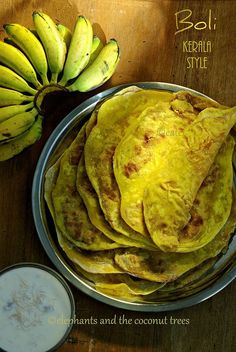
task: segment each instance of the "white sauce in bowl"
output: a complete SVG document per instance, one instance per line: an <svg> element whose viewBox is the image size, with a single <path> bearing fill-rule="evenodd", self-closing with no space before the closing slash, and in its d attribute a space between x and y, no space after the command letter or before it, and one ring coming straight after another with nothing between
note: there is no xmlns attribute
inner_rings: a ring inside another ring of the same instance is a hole
<svg viewBox="0 0 236 352"><path fill-rule="evenodd" d="M8 352L46 352L58 344L68 332L72 315L72 306L70 298L66 289L60 281L51 273L40 267L29 265L31 266L15 266L11 269L4 271L0 276L0 348ZM56 324L63 315L63 324Z"/></svg>

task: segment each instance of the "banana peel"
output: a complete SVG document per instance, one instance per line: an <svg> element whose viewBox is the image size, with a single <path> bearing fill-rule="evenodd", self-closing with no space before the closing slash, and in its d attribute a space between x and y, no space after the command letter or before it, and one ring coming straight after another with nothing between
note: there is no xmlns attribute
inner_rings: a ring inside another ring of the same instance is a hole
<svg viewBox="0 0 236 352"><path fill-rule="evenodd" d="M120 53L118 44L115 39L111 39L102 49L98 55L89 67L83 71L75 81L74 83L67 87L69 91L75 91L86 92L96 88L105 83L113 74L118 64L120 57Z"/></svg>
<svg viewBox="0 0 236 352"><path fill-rule="evenodd" d="M29 130L21 136L20 136L12 141L11 142L0 145L0 161L4 161L9 159L20 153L26 148L33 144L38 140L39 140L42 134L42 122L43 118L39 115Z"/></svg>

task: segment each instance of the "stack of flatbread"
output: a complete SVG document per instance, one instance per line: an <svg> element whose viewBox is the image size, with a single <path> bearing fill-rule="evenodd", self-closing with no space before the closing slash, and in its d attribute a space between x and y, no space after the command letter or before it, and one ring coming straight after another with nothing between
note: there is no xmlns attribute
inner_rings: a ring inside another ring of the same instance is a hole
<svg viewBox="0 0 236 352"><path fill-rule="evenodd" d="M184 91L174 93L165 91L145 90L132 86L121 91L98 104L90 118L82 127L76 137L59 158L47 171L45 181L45 198L52 216L60 245L79 273L93 284L98 291L127 300L138 301L162 294L167 291L175 291L196 281L211 267L221 253L227 246L236 226L236 203L233 187L233 169L232 162L235 143L231 131L236 121L236 107L228 108L204 97L196 96Z"/></svg>

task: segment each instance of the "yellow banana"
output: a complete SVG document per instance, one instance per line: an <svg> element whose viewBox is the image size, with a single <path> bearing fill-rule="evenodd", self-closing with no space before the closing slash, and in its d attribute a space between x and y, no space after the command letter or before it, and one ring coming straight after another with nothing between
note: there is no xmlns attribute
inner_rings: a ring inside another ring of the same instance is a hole
<svg viewBox="0 0 236 352"><path fill-rule="evenodd" d="M30 128L34 122L37 115L38 115L38 111L34 108L30 111L21 113L16 115L1 123L0 124L0 141L6 141L15 137L22 134Z"/></svg>
<svg viewBox="0 0 236 352"><path fill-rule="evenodd" d="M4 42L0 41L0 63L2 63L6 66L7 66L18 74L22 77L27 81L33 84L36 88L40 88L41 85L38 80L34 69L30 62L22 52L13 46Z"/></svg>
<svg viewBox="0 0 236 352"><path fill-rule="evenodd" d="M58 30L56 25L52 19L47 15L41 12L35 11L33 14L33 19L35 27L43 45L46 53L49 67L52 75L51 78L51 82L56 83L59 74L63 69L64 64L65 60L66 50L66 45L63 39Z"/></svg>
<svg viewBox="0 0 236 352"><path fill-rule="evenodd" d="M96 88L104 83L111 77L115 70L119 61L120 56L119 53L119 49L117 41L115 39L111 39L103 48L94 61L88 68L84 70L78 78L68 87L67 87L69 91L76 91L85 92Z"/></svg>
<svg viewBox="0 0 236 352"><path fill-rule="evenodd" d="M25 112L32 108L33 108L34 104L35 103L31 102L30 103L22 105L14 105L2 107L0 109L0 122L2 122L14 116L23 112Z"/></svg>
<svg viewBox="0 0 236 352"><path fill-rule="evenodd" d="M43 48L41 43L31 31L25 27L18 24L5 24L3 27L8 35L10 36L13 41L25 54L28 57L35 69L41 77L44 85L48 84L47 71L48 69L46 56Z"/></svg>
<svg viewBox="0 0 236 352"><path fill-rule="evenodd" d="M64 41L66 45L67 49L69 48L72 36L72 32L64 25L62 24L57 24L57 28Z"/></svg>
<svg viewBox="0 0 236 352"><path fill-rule="evenodd" d="M0 87L0 107L19 104L33 101L34 100L34 96L31 96L25 95L21 93L20 92L5 88Z"/></svg>
<svg viewBox="0 0 236 352"><path fill-rule="evenodd" d="M85 68L89 61L91 52L93 37L93 32L91 24L84 16L79 16L77 19L72 37L65 64L62 78L59 84L64 85L70 80L78 76L83 69Z"/></svg>
<svg viewBox="0 0 236 352"><path fill-rule="evenodd" d="M25 92L34 95L38 92L34 89L29 86L26 81L10 69L4 66L0 65L0 86L16 90L21 92Z"/></svg>
<svg viewBox="0 0 236 352"><path fill-rule="evenodd" d="M42 117L40 116L39 115L33 124L29 129L27 132L15 139L7 143L0 145L0 161L4 161L9 159L23 151L25 148L35 143L41 137L42 133Z"/></svg>
<svg viewBox="0 0 236 352"><path fill-rule="evenodd" d="M0 140L0 146L3 145L7 144L21 137L28 132L28 131L30 127L29 128L25 130L21 133L15 136L11 137L10 137L7 139Z"/></svg>
<svg viewBox="0 0 236 352"><path fill-rule="evenodd" d="M98 55L104 46L102 42L98 36L94 35L92 45L90 58L88 63L86 67L86 69L89 65L93 64L92 63Z"/></svg>

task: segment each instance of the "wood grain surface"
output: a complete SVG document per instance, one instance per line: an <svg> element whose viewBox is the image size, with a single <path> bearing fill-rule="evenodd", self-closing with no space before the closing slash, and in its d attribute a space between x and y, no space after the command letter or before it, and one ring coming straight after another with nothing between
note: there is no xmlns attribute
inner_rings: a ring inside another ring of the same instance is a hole
<svg viewBox="0 0 236 352"><path fill-rule="evenodd" d="M175 83L195 89L208 95L223 104L231 106L236 104L236 1L212 1L117 0L0 0L0 37L4 38L2 24L16 22L32 28L32 11L40 8L57 21L63 23L72 29L77 15L82 13L93 22L94 31L104 39L117 38L121 48L121 61L117 70L112 79L102 89L126 82L149 81L159 81ZM78 319L88 319L86 324L75 324L69 338L59 351L64 352L86 351L93 352L155 351L162 352L232 352L236 350L236 281L214 297L194 307L167 313L139 313L117 309L94 300L72 287L76 303L76 314ZM10 161L0 163L0 269L14 263L27 261L38 262L53 267L41 245L36 232L31 211L31 188L35 167L41 151L48 137L58 123L67 113L88 96L76 93L59 99L56 98L47 105L45 116L43 136L39 142ZM204 30L190 29L177 34L175 13L184 9L191 9L193 13L191 19L195 25L198 21L206 21L208 27ZM211 41L211 52L199 53L191 53L183 52L183 41ZM116 315L119 319L123 314L125 319L133 319L131 324L116 324L112 325L92 324L92 319L112 318ZM187 57L207 57L207 68L187 68ZM169 322L161 325L150 324L134 325L135 318L159 318ZM209 9L212 16L211 30L209 28ZM179 320L174 324L169 323L171 317ZM182 319L189 319L189 324L184 324ZM216 30L212 29L216 22Z"/></svg>

